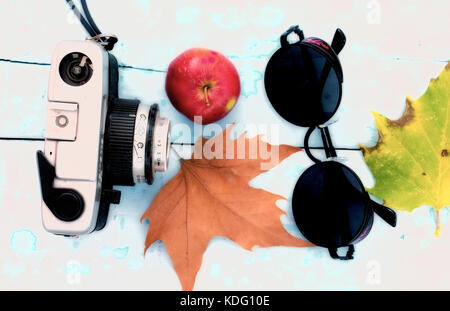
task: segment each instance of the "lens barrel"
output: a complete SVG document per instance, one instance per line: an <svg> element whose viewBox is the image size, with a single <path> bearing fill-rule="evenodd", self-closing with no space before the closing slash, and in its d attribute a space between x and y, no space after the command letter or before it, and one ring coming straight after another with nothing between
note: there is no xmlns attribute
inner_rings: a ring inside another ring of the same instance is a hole
<svg viewBox="0 0 450 311"><path fill-rule="evenodd" d="M105 161L104 165L112 184L117 185L126 185L130 186L135 184L133 178L132 170L133 144L136 114L139 104L139 100L132 100L116 99L115 103L111 106L107 120L105 136Z"/></svg>
<svg viewBox="0 0 450 311"><path fill-rule="evenodd" d="M143 105L137 100L116 99L109 109L107 117L105 132L105 149L104 168L107 177L113 185L122 185L131 186L139 182L153 183L154 175L155 171L166 171L168 162L170 141L170 121L166 118L160 118L158 105L155 104L151 106Z"/></svg>

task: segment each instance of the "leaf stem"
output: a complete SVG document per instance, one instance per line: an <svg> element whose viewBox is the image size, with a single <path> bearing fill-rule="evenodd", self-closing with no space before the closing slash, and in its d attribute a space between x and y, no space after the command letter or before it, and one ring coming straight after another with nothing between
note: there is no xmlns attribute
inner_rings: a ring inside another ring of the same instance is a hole
<svg viewBox="0 0 450 311"><path fill-rule="evenodd" d="M436 237L439 237L441 234L441 227L440 210L438 209L436 209L436 228L435 233L434 233Z"/></svg>

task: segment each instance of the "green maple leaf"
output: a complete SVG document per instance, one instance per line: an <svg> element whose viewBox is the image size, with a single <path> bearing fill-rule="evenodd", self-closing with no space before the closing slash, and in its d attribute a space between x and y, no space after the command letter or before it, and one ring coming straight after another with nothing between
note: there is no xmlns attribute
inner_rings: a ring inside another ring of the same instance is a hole
<svg viewBox="0 0 450 311"><path fill-rule="evenodd" d="M405 112L400 119L393 121L373 111L380 138L375 146L369 148L361 146L365 160L375 179L375 186L367 191L384 200L385 205L400 210L410 211L423 205L429 205L437 210L437 228L435 234L440 236L440 229L439 210L445 206L450 206L450 97L450 61L445 68L436 79L432 79L425 93L417 100L413 100L407 96Z"/></svg>

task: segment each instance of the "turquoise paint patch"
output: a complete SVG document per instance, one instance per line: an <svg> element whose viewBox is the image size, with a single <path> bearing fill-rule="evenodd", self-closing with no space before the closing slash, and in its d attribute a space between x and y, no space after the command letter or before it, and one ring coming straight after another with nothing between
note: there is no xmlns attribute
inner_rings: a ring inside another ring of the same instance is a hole
<svg viewBox="0 0 450 311"><path fill-rule="evenodd" d="M304 170L305 169L301 166L297 165L293 165L285 175L291 178L298 179L301 174Z"/></svg>
<svg viewBox="0 0 450 311"><path fill-rule="evenodd" d="M226 29L235 29L240 27L244 25L245 18L243 16L240 11L236 8L231 8L226 11L226 13L213 13L212 17L212 21L219 26Z"/></svg>
<svg viewBox="0 0 450 311"><path fill-rule="evenodd" d="M450 211L450 207L443 207L442 209L441 207L440 214L440 218L442 223L448 222L447 221L449 218Z"/></svg>
<svg viewBox="0 0 450 311"><path fill-rule="evenodd" d="M302 284L299 280L295 280L294 283L294 287L296 290L300 290L302 288Z"/></svg>
<svg viewBox="0 0 450 311"><path fill-rule="evenodd" d="M241 281L243 284L248 284L249 282L249 281L248 277L243 277L242 276Z"/></svg>
<svg viewBox="0 0 450 311"><path fill-rule="evenodd" d="M354 285L352 285L345 287L344 290L347 291L360 291L360 288L359 287Z"/></svg>
<svg viewBox="0 0 450 311"><path fill-rule="evenodd" d="M73 241L72 246L74 248L78 248L80 244L80 242L78 241Z"/></svg>
<svg viewBox="0 0 450 311"><path fill-rule="evenodd" d="M106 264L102 267L106 270L108 270L112 268L112 266L107 264Z"/></svg>
<svg viewBox="0 0 450 311"><path fill-rule="evenodd" d="M64 270L65 274L73 274L71 275L83 274L85 275L90 273L91 272L91 268L89 266L78 264L80 263L72 262L74 263L69 263L65 268Z"/></svg>
<svg viewBox="0 0 450 311"><path fill-rule="evenodd" d="M212 264L210 269L210 273L211 277L216 278L220 275L221 271L221 265L219 264Z"/></svg>
<svg viewBox="0 0 450 311"><path fill-rule="evenodd" d="M275 8L270 6L264 6L259 12L259 13L255 21L255 23L259 26L267 27L271 27L279 25L283 20L285 16L285 14L283 10L279 8Z"/></svg>
<svg viewBox="0 0 450 311"><path fill-rule="evenodd" d="M435 224L437 221L437 212L434 208L430 207L429 210L429 219L428 219L424 217L420 218L420 217L415 218L415 222L420 225L429 224ZM446 223L449 217L450 208L448 207L444 207L439 210L440 218L441 223Z"/></svg>
<svg viewBox="0 0 450 311"><path fill-rule="evenodd" d="M106 258L111 257L121 260L125 259L127 256L129 251L129 247L118 248L114 248L109 246L103 246L100 251L102 256L102 257Z"/></svg>
<svg viewBox="0 0 450 311"><path fill-rule="evenodd" d="M200 13L200 9L195 7L185 7L176 12L176 19L178 23L183 23L195 21Z"/></svg>
<svg viewBox="0 0 450 311"><path fill-rule="evenodd" d="M351 50L357 53L362 53L364 50L364 48L360 45L356 43L352 43L350 47Z"/></svg>
<svg viewBox="0 0 450 311"><path fill-rule="evenodd" d="M15 231L12 235L10 240L11 248L14 251L19 253L23 253L27 254L36 251L36 247L37 237L29 230L23 229L21 230Z"/></svg>
<svg viewBox="0 0 450 311"><path fill-rule="evenodd" d="M302 258L301 263L302 266L306 266L310 265L312 261L310 257L311 256L306 255L306 256Z"/></svg>
<svg viewBox="0 0 450 311"><path fill-rule="evenodd" d="M177 142L177 141L181 136L182 138L183 133L181 131L176 134L174 133L176 135L171 135L171 142Z"/></svg>
<svg viewBox="0 0 450 311"><path fill-rule="evenodd" d="M311 283L315 282L316 278L316 274L314 270L310 270L306 273L306 277L304 278L304 282L307 283Z"/></svg>
<svg viewBox="0 0 450 311"><path fill-rule="evenodd" d="M26 269L26 268L25 264L20 263L18 264L13 263L8 261L2 265L2 273L6 275L12 276L16 276L22 274Z"/></svg>
<svg viewBox="0 0 450 311"><path fill-rule="evenodd" d="M149 9L151 4L149 0L139 0L135 1L136 4L139 8L144 9Z"/></svg>
<svg viewBox="0 0 450 311"><path fill-rule="evenodd" d="M31 130L34 125L35 122L40 121L41 121L38 117L37 115L29 115L23 119L20 125L19 130L22 135L26 135L28 133L33 131Z"/></svg>
<svg viewBox="0 0 450 311"><path fill-rule="evenodd" d="M406 9L410 11L416 11L418 8L416 4L408 4L405 9Z"/></svg>
<svg viewBox="0 0 450 311"><path fill-rule="evenodd" d="M33 110L38 111L44 110L43 109L43 105L40 103L36 103L38 104L33 105Z"/></svg>
<svg viewBox="0 0 450 311"><path fill-rule="evenodd" d="M296 237L304 239L295 223L282 223L283 226L288 232ZM291 201L289 201L289 205L291 205Z"/></svg>
<svg viewBox="0 0 450 311"><path fill-rule="evenodd" d="M277 40L264 40L250 41L247 45L247 49L252 51L261 46L262 45L268 45L274 50L271 52L275 52L275 51L279 46L279 39L275 39ZM272 54L263 54L268 57ZM267 50L265 47L264 50Z"/></svg>
<svg viewBox="0 0 450 311"><path fill-rule="evenodd" d="M23 98L19 97L14 97L12 100L13 104L21 104L23 102Z"/></svg>
<svg viewBox="0 0 450 311"><path fill-rule="evenodd" d="M433 222L433 223L437 223L437 211L433 208L429 208L429 215Z"/></svg>
<svg viewBox="0 0 450 311"><path fill-rule="evenodd" d="M126 265L129 269L134 270L139 270L143 265L142 261L136 258L130 258Z"/></svg>
<svg viewBox="0 0 450 311"><path fill-rule="evenodd" d="M233 282L232 278L230 277L224 277L224 282L226 286L232 286Z"/></svg>
<svg viewBox="0 0 450 311"><path fill-rule="evenodd" d="M271 259L271 258L270 254L268 250L265 250L260 254L259 259L265 261L270 261Z"/></svg>
<svg viewBox="0 0 450 311"><path fill-rule="evenodd" d="M436 221L436 213L435 209L430 207L428 211L428 216L416 215L415 215L413 219L414 223L418 226L433 225L435 225Z"/></svg>
<svg viewBox="0 0 450 311"><path fill-rule="evenodd" d="M328 252L325 248L315 247L311 247L307 249L308 254L310 254L315 258L322 258L324 254L324 252Z"/></svg>
<svg viewBox="0 0 450 311"><path fill-rule="evenodd" d="M226 57L230 59L243 60L251 60L266 59L272 55L273 53L272 51L268 53L255 54L245 55L227 54Z"/></svg>
<svg viewBox="0 0 450 311"><path fill-rule="evenodd" d="M263 74L259 71L252 68L249 62L248 63L247 61L245 66L239 70L239 74L241 82L242 90L240 95L246 98L247 98L252 95L256 95L258 92L258 86L259 82L263 79Z"/></svg>
<svg viewBox="0 0 450 311"><path fill-rule="evenodd" d="M255 188L262 188L263 185L271 184L272 183L275 176L274 176L273 172L269 172L271 171L264 173L263 173L258 176L249 183L250 185L251 186Z"/></svg>

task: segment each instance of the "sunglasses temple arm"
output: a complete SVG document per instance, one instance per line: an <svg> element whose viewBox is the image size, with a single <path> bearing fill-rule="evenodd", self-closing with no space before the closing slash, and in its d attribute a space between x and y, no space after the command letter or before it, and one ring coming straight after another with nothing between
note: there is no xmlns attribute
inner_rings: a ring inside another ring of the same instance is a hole
<svg viewBox="0 0 450 311"><path fill-rule="evenodd" d="M320 129L322 140L326 155L327 158L334 157L336 157L337 156L336 151L332 143L331 137L329 132L328 127L321 127Z"/></svg>
<svg viewBox="0 0 450 311"><path fill-rule="evenodd" d="M314 126L312 127L310 127L307 131L304 138L304 149L308 157L315 163L320 163L321 161L313 156L309 148L309 140L310 136L315 129L316 127Z"/></svg>
<svg viewBox="0 0 450 311"><path fill-rule="evenodd" d="M345 45L346 41L346 38L342 30L338 28L335 33L333 38L331 46L334 51L338 55Z"/></svg>
<svg viewBox="0 0 450 311"><path fill-rule="evenodd" d="M304 39L304 35L302 30L300 29L298 25L294 25L296 26L291 26L287 31L282 34L280 38L280 42L282 47L287 47L289 44L287 38L293 31L299 37L299 41L301 41Z"/></svg>
<svg viewBox="0 0 450 311"><path fill-rule="evenodd" d="M337 248L328 248L330 256L334 259L347 260L349 260L354 259L353 255L355 251L354 245L352 244L350 245L348 245L348 249L347 252L345 256L339 256L337 253Z"/></svg>
<svg viewBox="0 0 450 311"><path fill-rule="evenodd" d="M369 199L369 205L371 205L375 213L391 226L395 228L397 221L397 217L395 212L391 209L387 207L377 203Z"/></svg>
<svg viewBox="0 0 450 311"><path fill-rule="evenodd" d="M358 191L359 194L364 196L363 200L367 203L369 207L371 207L376 214L392 227L396 227L397 221L397 216L394 210L378 203L372 200L367 192L362 193ZM353 190L357 192L356 188L352 187Z"/></svg>
<svg viewBox="0 0 450 311"><path fill-rule="evenodd" d="M336 151L332 143L331 138L329 131L327 127L323 127L325 128L319 128L320 130L325 153L327 158L333 157L337 157ZM314 157L310 151L309 146L309 140L310 136L315 129L316 127L314 126L309 128L305 135L304 142L304 149L307 155L312 161L316 163L320 163L321 161Z"/></svg>

